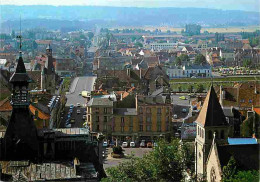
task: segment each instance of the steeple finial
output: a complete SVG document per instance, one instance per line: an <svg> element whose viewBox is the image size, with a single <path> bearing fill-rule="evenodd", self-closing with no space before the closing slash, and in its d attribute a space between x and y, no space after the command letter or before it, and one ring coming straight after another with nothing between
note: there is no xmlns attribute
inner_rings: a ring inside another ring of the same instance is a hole
<svg viewBox="0 0 260 182"><path fill-rule="evenodd" d="M20 16L20 36L19 34L16 38L20 40L19 45L19 50L20 48L19 55L21 58L21 51L22 45L22 41L21 28L21 14Z"/></svg>

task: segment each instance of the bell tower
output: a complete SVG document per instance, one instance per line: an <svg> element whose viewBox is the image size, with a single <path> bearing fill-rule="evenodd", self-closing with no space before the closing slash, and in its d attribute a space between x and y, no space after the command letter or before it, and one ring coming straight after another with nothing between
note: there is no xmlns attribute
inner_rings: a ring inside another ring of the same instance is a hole
<svg viewBox="0 0 260 182"><path fill-rule="evenodd" d="M31 80L26 72L25 66L22 57L22 52L20 51L17 65L16 70L11 77L9 82L12 84L12 92L11 103L13 108L9 123L7 127L5 135L1 147L2 151L1 154L1 158L7 160L37 160L39 151L39 145L37 133L37 130L29 110L30 98L29 100L28 86Z"/></svg>
<svg viewBox="0 0 260 182"><path fill-rule="evenodd" d="M196 130L195 147L195 171L197 178L202 178L206 176L206 163L209 153L213 138L213 134L215 133L215 141L219 144L223 144L227 143L228 134L229 130L229 125L226 120L225 116L214 89L212 85L208 92L206 97L199 115L196 121L197 126Z"/></svg>

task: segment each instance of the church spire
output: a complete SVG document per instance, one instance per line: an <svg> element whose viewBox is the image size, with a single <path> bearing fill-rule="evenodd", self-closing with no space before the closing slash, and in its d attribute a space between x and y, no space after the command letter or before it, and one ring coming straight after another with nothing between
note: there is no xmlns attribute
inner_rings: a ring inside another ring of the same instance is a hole
<svg viewBox="0 0 260 182"><path fill-rule="evenodd" d="M202 108L198 117L196 121L198 124L204 127L205 126L220 126L227 125L226 119L224 113L217 97L217 95L214 89L213 85L211 85L211 87L207 94L206 98L203 104Z"/></svg>

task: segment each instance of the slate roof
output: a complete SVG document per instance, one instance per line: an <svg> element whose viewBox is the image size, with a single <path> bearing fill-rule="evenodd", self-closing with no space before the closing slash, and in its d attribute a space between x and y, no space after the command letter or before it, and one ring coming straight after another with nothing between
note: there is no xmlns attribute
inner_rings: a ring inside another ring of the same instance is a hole
<svg viewBox="0 0 260 182"><path fill-rule="evenodd" d="M101 107L99 106L113 107L113 101L109 99L105 98L92 98L87 104L87 106L96 106Z"/></svg>
<svg viewBox="0 0 260 182"><path fill-rule="evenodd" d="M210 89L208 92L199 115L196 121L198 124L204 127L205 126L220 126L227 125L227 122L224 113L220 104L218 100L218 98L214 89L212 85Z"/></svg>
<svg viewBox="0 0 260 182"><path fill-rule="evenodd" d="M259 150L259 144L252 144L248 145L226 145L218 146L217 144L217 148L219 160L222 167L226 165L227 165L228 162L231 156L233 156L237 164L239 169L246 170L259 170L259 157L260 159Z"/></svg>
<svg viewBox="0 0 260 182"><path fill-rule="evenodd" d="M166 96L138 96L137 99L138 99L138 103L147 104L155 104L153 105L160 104L165 104L166 102Z"/></svg>
<svg viewBox="0 0 260 182"><path fill-rule="evenodd" d="M209 69L212 67L208 64L201 64L203 65L199 64L195 64L191 65L185 65L185 70L190 69Z"/></svg>
<svg viewBox="0 0 260 182"><path fill-rule="evenodd" d="M11 76L10 81L11 83L16 82L30 82L31 80L26 72L25 66L23 60L22 55L21 57L21 52L18 60L18 62L15 73Z"/></svg>
<svg viewBox="0 0 260 182"><path fill-rule="evenodd" d="M116 115L128 115L132 116L137 115L137 113L136 108L117 108L113 110L113 113Z"/></svg>

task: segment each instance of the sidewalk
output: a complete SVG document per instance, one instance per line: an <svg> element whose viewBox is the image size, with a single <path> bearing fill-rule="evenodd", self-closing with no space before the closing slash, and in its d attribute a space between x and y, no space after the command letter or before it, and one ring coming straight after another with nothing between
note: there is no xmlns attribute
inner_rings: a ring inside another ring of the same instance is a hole
<svg viewBox="0 0 260 182"><path fill-rule="evenodd" d="M79 77L75 77L77 78L73 78L75 79L73 80L71 85L70 86L70 94L75 92L76 87L79 79Z"/></svg>

